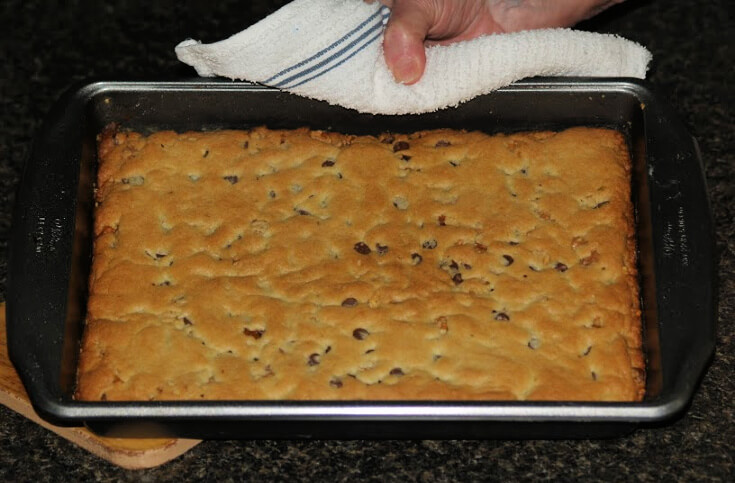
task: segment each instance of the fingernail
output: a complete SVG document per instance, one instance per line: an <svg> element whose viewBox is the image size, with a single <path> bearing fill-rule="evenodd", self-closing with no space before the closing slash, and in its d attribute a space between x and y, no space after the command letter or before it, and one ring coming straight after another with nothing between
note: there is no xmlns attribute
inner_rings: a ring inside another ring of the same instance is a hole
<svg viewBox="0 0 735 483"><path fill-rule="evenodd" d="M395 80L400 83L408 85L415 83L421 78L421 69L418 61L416 58L409 56L402 56L394 65L392 71Z"/></svg>

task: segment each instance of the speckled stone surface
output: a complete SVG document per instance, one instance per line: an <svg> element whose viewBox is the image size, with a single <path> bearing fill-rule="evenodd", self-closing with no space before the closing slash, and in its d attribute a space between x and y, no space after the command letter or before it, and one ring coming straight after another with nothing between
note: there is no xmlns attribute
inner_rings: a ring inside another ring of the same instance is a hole
<svg viewBox="0 0 735 483"><path fill-rule="evenodd" d="M279 479L352 481L356 479L406 481L581 479L607 481L685 481L702 480L725 481L735 479L734 455L735 323L735 113L731 85L735 85L735 25L731 0L715 0L708 2L631 0L582 26L587 29L620 34L648 46L655 56L650 79L656 90L674 106L700 144L705 163L715 225L720 284L717 346L715 358L684 417L662 427L638 430L630 436L604 441L206 441L176 460L154 470L122 471L0 406L0 481L100 480L149 481ZM30 147L31 136L51 104L70 83L93 76L112 79L131 78L175 78L194 74L176 61L172 47L186 36L211 41L236 33L285 2L224 0L213 2L74 1L58 2L6 0L0 3L0 228L0 298L4 298L8 233L13 193Z"/></svg>

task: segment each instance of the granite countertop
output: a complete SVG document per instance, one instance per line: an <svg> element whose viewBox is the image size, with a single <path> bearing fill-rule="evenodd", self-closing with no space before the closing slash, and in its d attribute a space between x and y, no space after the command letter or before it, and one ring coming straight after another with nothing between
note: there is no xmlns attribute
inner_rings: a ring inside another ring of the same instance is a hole
<svg viewBox="0 0 735 483"><path fill-rule="evenodd" d="M735 118L731 85L735 85L733 8L730 0L715 0L708 2L631 0L582 26L587 29L620 34L647 46L655 55L649 79L657 92L672 104L701 145L715 222L719 286L717 346L715 358L684 417L660 427L641 429L628 436L609 440L577 441L207 441L163 467L135 472L118 469L0 405L0 480L110 479L151 481L182 480L219 480L223 478L333 480L371 479L378 480L580 479L603 480L733 480L735 431L733 398L735 363ZM62 8L55 2L7 0L0 4L0 58L3 62L0 83L0 299L4 299L8 232L14 190L29 150L31 137L51 104L70 83L93 76L108 79L192 77L193 71L175 61L173 46L187 36L210 42L231 35L271 12L284 1L163 2L71 0Z"/></svg>

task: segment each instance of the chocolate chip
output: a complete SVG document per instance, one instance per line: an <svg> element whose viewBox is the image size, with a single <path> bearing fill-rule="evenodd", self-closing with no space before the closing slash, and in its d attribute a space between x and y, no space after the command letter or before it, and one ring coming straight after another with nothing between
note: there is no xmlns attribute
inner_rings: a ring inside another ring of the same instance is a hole
<svg viewBox="0 0 735 483"><path fill-rule="evenodd" d="M205 149L202 154L203 159L204 158L208 157L208 156L210 152L208 149Z"/></svg>
<svg viewBox="0 0 735 483"><path fill-rule="evenodd" d="M385 255L389 251L389 247L385 245L380 245L379 243L377 244L376 245L376 251L379 256Z"/></svg>
<svg viewBox="0 0 735 483"><path fill-rule="evenodd" d="M336 388L341 388L343 385L342 381L338 378L335 377L330 380L329 383L330 386Z"/></svg>
<svg viewBox="0 0 735 483"><path fill-rule="evenodd" d="M483 253L487 252L487 248L486 246L479 243L475 243L475 251L479 253Z"/></svg>
<svg viewBox="0 0 735 483"><path fill-rule="evenodd" d="M568 270L568 266L563 263L559 262L555 265L554 269L560 272L564 272Z"/></svg>
<svg viewBox="0 0 735 483"><path fill-rule="evenodd" d="M401 156L401 160L407 162L412 158L412 156L404 154L402 155Z"/></svg>
<svg viewBox="0 0 735 483"><path fill-rule="evenodd" d="M358 305L358 300L352 297L348 298L344 299L341 304L342 307L353 307Z"/></svg>
<svg viewBox="0 0 735 483"><path fill-rule="evenodd" d="M507 314L503 312L500 312L495 315L494 319L500 321L508 321L511 319L510 318Z"/></svg>
<svg viewBox="0 0 735 483"><path fill-rule="evenodd" d="M596 372L592 371L591 373L591 377L595 382L598 378Z"/></svg>
<svg viewBox="0 0 735 483"><path fill-rule="evenodd" d="M359 242L354 245L354 250L363 255L367 255L371 253L371 250L369 246L363 242Z"/></svg>
<svg viewBox="0 0 735 483"><path fill-rule="evenodd" d="M335 161L330 159L328 159L324 161L323 162L321 165L323 167L330 167L335 165Z"/></svg>
<svg viewBox="0 0 735 483"><path fill-rule="evenodd" d="M444 215L440 215L438 218L438 225L441 226L446 226L446 216Z"/></svg>
<svg viewBox="0 0 735 483"><path fill-rule="evenodd" d="M397 367L392 369L391 370L389 374L391 375L398 376L403 376L404 374L404 373L401 368Z"/></svg>
<svg viewBox="0 0 735 483"><path fill-rule="evenodd" d="M418 265L422 263L423 259L423 258L420 254L416 253L412 253L411 256L412 261L413 265Z"/></svg>
<svg viewBox="0 0 735 483"><path fill-rule="evenodd" d="M435 145L435 147L439 148L440 147L446 147L451 145L451 142L446 140L439 140Z"/></svg>
<svg viewBox="0 0 735 483"><path fill-rule="evenodd" d="M269 198L274 199L276 198L276 194L275 191L271 190L268 194Z"/></svg>
<svg viewBox="0 0 735 483"><path fill-rule="evenodd" d="M457 273L453 275L452 279L456 286L462 283L463 281L461 273Z"/></svg>
<svg viewBox="0 0 735 483"><path fill-rule="evenodd" d="M512 256L505 254L504 253L503 257L506 261L506 266L509 266L513 264L514 263L514 259Z"/></svg>
<svg viewBox="0 0 735 483"><path fill-rule="evenodd" d="M301 209L296 209L295 207L295 211L300 215L305 216L310 216L311 214L309 211Z"/></svg>
<svg viewBox="0 0 735 483"><path fill-rule="evenodd" d="M183 317L183 323L188 326L194 325L193 324L193 323L189 318L185 317Z"/></svg>
<svg viewBox="0 0 735 483"><path fill-rule="evenodd" d="M331 346L327 346L325 350L325 353L329 353L331 350Z"/></svg>
<svg viewBox="0 0 735 483"><path fill-rule="evenodd" d="M354 330L352 334L355 339L360 340L364 340L368 337L369 333L370 332L363 328L358 328Z"/></svg>
<svg viewBox="0 0 735 483"><path fill-rule="evenodd" d="M313 353L308 357L307 364L310 366L314 366L319 364L320 362L320 355L317 353Z"/></svg>
<svg viewBox="0 0 735 483"><path fill-rule="evenodd" d="M392 135L388 134L387 134L381 139L381 143L390 144L392 144L393 143L395 139Z"/></svg>
<svg viewBox="0 0 735 483"><path fill-rule="evenodd" d="M261 338L266 330L251 330L247 328L243 328L243 333L248 336L252 337L257 340Z"/></svg>
<svg viewBox="0 0 735 483"><path fill-rule="evenodd" d="M438 242L434 239L430 239L428 240L427 240L422 243L422 247L425 249L434 249L438 246Z"/></svg>
<svg viewBox="0 0 735 483"><path fill-rule="evenodd" d="M396 142L393 146L393 152L397 152L409 149L410 147L409 143L405 141L398 141L400 142Z"/></svg>
<svg viewBox="0 0 735 483"><path fill-rule="evenodd" d="M239 180L238 176L234 175L227 175L229 176L224 176L223 179L227 181L231 184L236 184Z"/></svg>
<svg viewBox="0 0 735 483"><path fill-rule="evenodd" d="M463 263L463 267L467 270L473 269L472 268L471 264Z"/></svg>

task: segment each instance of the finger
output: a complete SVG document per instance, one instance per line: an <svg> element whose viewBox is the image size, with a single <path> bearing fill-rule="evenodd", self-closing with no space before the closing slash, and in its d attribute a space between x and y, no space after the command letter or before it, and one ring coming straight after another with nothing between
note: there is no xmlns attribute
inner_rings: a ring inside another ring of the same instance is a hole
<svg viewBox="0 0 735 483"><path fill-rule="evenodd" d="M422 76L425 68L426 58L424 41L432 24L432 14L425 8L417 8L417 4L411 4L411 2L395 2L390 19L386 27L383 45L386 62L396 81L408 85L416 83Z"/></svg>

